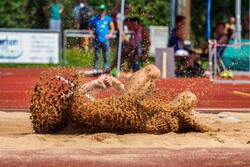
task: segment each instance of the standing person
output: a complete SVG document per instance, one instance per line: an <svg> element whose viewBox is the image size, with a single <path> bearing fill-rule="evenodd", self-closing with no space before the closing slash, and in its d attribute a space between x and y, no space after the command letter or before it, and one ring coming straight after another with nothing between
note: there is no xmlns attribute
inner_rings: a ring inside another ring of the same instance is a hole
<svg viewBox="0 0 250 167"><path fill-rule="evenodd" d="M118 12L116 16L116 21L115 25L117 26L116 29L117 31L118 29L117 40L118 42L119 40L119 33L121 33L122 39L122 41L129 42L129 38L127 37L125 33L128 31L128 27L127 26L124 22L127 16L131 11L131 5L129 4L125 4L124 11L124 15L121 14L119 10L119 14ZM122 20L124 24L122 29L121 24L121 20Z"/></svg>
<svg viewBox="0 0 250 167"><path fill-rule="evenodd" d="M84 3L83 5L82 0L75 0L75 4L72 12L72 23L74 28L77 29L78 29L78 24L79 12L82 7L84 7Z"/></svg>
<svg viewBox="0 0 250 167"><path fill-rule="evenodd" d="M80 8L79 12L77 25L77 29L84 30L88 30L88 28L89 22L94 13L93 9L92 7L88 5L88 1L87 0L83 0L83 6L84 7ZM81 37L80 40L80 46L83 45L83 46L87 51L89 48L89 41L88 37L84 37L84 44Z"/></svg>
<svg viewBox="0 0 250 167"><path fill-rule="evenodd" d="M61 31L62 16L61 16L64 10L63 4L62 6L59 2L59 0L52 0L52 3L49 5L45 7L44 6L44 10L45 14L49 15L49 28L50 30Z"/></svg>
<svg viewBox="0 0 250 167"><path fill-rule="evenodd" d="M109 56L110 43L109 40L111 37L114 31L114 24L111 18L107 15L106 14L106 6L104 5L100 5L98 8L99 12L97 16L92 17L89 23L89 33L92 39L93 39L94 45L95 54L94 61L94 74L98 74L99 58L100 54L100 50L102 50L104 62L103 65L103 69L104 73L108 72L109 66L108 60Z"/></svg>
<svg viewBox="0 0 250 167"><path fill-rule="evenodd" d="M116 21L117 15L120 11L121 2L117 2L114 8L113 9L113 10L110 14L110 16L112 19L114 23L114 28L117 32L118 29L117 28L117 19Z"/></svg>
<svg viewBox="0 0 250 167"><path fill-rule="evenodd" d="M127 49L124 48L127 48L129 41L129 37L125 34L129 31L127 26L125 20L128 14L130 13L131 9L131 5L129 4L125 4L124 11L124 15L122 16L120 12L120 8L121 4L119 1L116 6L114 10L111 14L115 27L116 32L117 30L116 38L117 50L117 54L110 67L110 71L117 66L118 53L119 45L119 40L120 34L121 32L122 46L122 52L123 52ZM121 19L123 23L123 28L121 28ZM125 53L121 53L123 54Z"/></svg>
<svg viewBox="0 0 250 167"><path fill-rule="evenodd" d="M72 12L72 22L74 29L79 30L79 25L78 21L80 9L84 7L84 3L83 5L82 0L75 0L75 4ZM78 42L78 47L81 47L82 43L82 38L77 38Z"/></svg>

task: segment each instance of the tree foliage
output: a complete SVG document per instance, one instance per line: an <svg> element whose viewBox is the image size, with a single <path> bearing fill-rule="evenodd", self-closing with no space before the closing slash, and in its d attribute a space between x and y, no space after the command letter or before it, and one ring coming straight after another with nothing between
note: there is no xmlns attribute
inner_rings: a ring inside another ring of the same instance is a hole
<svg viewBox="0 0 250 167"><path fill-rule="evenodd" d="M0 27L3 28L24 28L29 27L29 21L26 14L25 7L25 0L19 0L15 1L5 0L1 0L0 3L0 17L1 15L0 23Z"/></svg>
<svg viewBox="0 0 250 167"><path fill-rule="evenodd" d="M0 27L9 28L48 28L48 19L45 15L43 11L43 7L49 4L51 0L18 0L12 1L6 0L2 0L0 3L0 15L3 17L0 21ZM169 17L170 15L169 10L169 6L170 0L167 1L163 0L140 0L136 1L130 0L125 1L133 6L132 11L130 14L132 16L139 16L141 19L143 24L147 26L148 25L167 25L169 22ZM60 2L65 8L63 15L63 28L72 28L71 22L70 22L72 14L71 15L74 4L74 0L60 0ZM107 5L107 13L110 14L114 8L118 1L119 0L103 0L93 1L89 0L89 4L93 7L96 12L98 5L103 4Z"/></svg>
<svg viewBox="0 0 250 167"><path fill-rule="evenodd" d="M48 26L48 19L45 15L43 11L43 7L49 4L51 0L0 0L0 13L1 17L0 22L0 28L31 28L46 29ZM132 11L128 16L137 16L141 18L142 24L146 26L153 25L159 25L168 26L170 22L170 0L125 0L132 5ZM202 43L202 41L206 40L205 36L206 26L206 0L191 0L191 39L195 45ZM222 1L216 0L212 0L211 19L212 17L212 32L215 33L215 28L216 22L220 21L227 22L229 17L235 14L235 1L231 0L226 0ZM63 16L63 29L69 29L73 28L71 23L72 11L74 4L74 0L60 0L60 3L64 5L65 9ZM119 0L88 0L89 4L97 11L97 6L104 3L107 7L107 13L110 14ZM242 18L249 8L248 0L242 0Z"/></svg>
<svg viewBox="0 0 250 167"><path fill-rule="evenodd" d="M136 1L132 0L128 0L128 4L129 2L133 7L133 9L130 15L137 16L141 18L143 24L146 25L165 25L163 26L169 25L170 17L170 13L169 8L170 4L170 0L138 0Z"/></svg>

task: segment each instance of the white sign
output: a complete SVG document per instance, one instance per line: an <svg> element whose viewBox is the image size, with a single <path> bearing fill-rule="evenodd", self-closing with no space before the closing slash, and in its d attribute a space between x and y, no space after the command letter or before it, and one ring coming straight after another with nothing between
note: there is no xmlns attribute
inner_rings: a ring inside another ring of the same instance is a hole
<svg viewBox="0 0 250 167"><path fill-rule="evenodd" d="M150 50L149 50L152 55L154 56L155 54L155 49L158 48L165 48L167 47L167 43L169 35L168 28L167 26L149 26L150 36L151 43Z"/></svg>
<svg viewBox="0 0 250 167"><path fill-rule="evenodd" d="M45 64L50 63L54 64L58 64L59 62L59 40L60 34L56 32L8 32L6 29L6 32L0 31L0 63L24 63Z"/></svg>

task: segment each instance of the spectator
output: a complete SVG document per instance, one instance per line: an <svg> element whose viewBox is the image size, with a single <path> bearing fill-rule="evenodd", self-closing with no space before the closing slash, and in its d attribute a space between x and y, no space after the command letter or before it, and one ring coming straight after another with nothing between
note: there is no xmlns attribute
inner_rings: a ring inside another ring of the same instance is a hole
<svg viewBox="0 0 250 167"><path fill-rule="evenodd" d="M225 24L221 22L218 22L216 25L216 40L218 45L217 48L217 55L218 57L222 57L222 55L225 49L226 45L227 43L228 45L228 36L225 32ZM208 49L208 44L207 44L202 48L203 54L203 55L207 55L209 53L206 53Z"/></svg>
<svg viewBox="0 0 250 167"><path fill-rule="evenodd" d="M139 18L135 17L131 18L126 18L125 22L131 32L131 36L129 42L124 42L123 47L123 49L121 57L121 64L123 64L127 59L128 63L128 70L133 70L133 72L138 71L141 67L142 62L148 58L149 56L149 51L150 41L149 34L148 30L141 25L140 20ZM111 71L117 64L117 57L118 59L117 55L113 62L110 69Z"/></svg>
<svg viewBox="0 0 250 167"><path fill-rule="evenodd" d="M225 32L227 35L228 40L236 38L235 37L235 26L236 28L235 23L235 17L231 16L229 19L229 21L225 26Z"/></svg>
<svg viewBox="0 0 250 167"><path fill-rule="evenodd" d="M61 28L62 16L61 16L64 10L63 4L62 6L59 2L59 0L52 0L52 3L49 5L45 7L44 6L44 11L47 16L49 13L49 29L52 30L57 31L61 31Z"/></svg>
<svg viewBox="0 0 250 167"><path fill-rule="evenodd" d="M111 14L115 26L115 30L119 33L116 34L117 53L118 53L119 40L120 32L121 30L122 44L122 51L124 51L124 48L127 47L127 43L129 42L129 37L125 34L128 33L128 28L124 21L131 10L131 5L127 4L125 4L124 10L124 14L122 18L123 23L124 23L122 31L121 28L121 17L120 8L121 4L122 3L118 2L114 10ZM118 54L113 61L113 62L110 69L111 71L117 64L117 62Z"/></svg>
<svg viewBox="0 0 250 167"><path fill-rule="evenodd" d="M82 3L82 0L75 0L75 4L72 12L72 22L74 29L78 30L79 29L78 24L79 13L80 9L85 5ZM78 46L80 47L82 43L82 38L77 38L78 40Z"/></svg>
<svg viewBox="0 0 250 167"><path fill-rule="evenodd" d="M174 49L175 59L177 60L181 60L178 62L182 64L177 64L177 75L182 75L185 73L189 73L189 75L200 75L200 72L201 74L203 70L198 63L199 58L200 60L200 55L196 53L185 45L184 42L184 38L185 34L183 32L183 28L185 27L186 23L186 17L184 16L180 16L180 15L176 17L176 26L170 31L170 35L168 43L168 47L173 47Z"/></svg>
<svg viewBox="0 0 250 167"><path fill-rule="evenodd" d="M121 19L124 22L128 14L130 13L131 9L131 5L129 4L125 4L124 10L124 14L122 17L121 13L117 13L116 18L116 25L115 23L116 27L117 25L116 30L118 30L119 33L117 35L118 39L117 37L118 40L116 41L119 41L119 35L120 31L122 35L122 41L124 41L128 42L129 40L129 39L126 35L125 33L129 30L128 29L125 23L122 29L121 26Z"/></svg>
<svg viewBox="0 0 250 167"><path fill-rule="evenodd" d="M89 23L89 33L91 37L92 38L93 38L95 52L94 63L94 74L97 74L98 72L99 61L100 51L102 48L103 57L104 61L103 65L103 69L104 73L108 72L109 66L108 61L110 45L109 39L110 39L114 31L114 24L111 18L107 15L106 14L106 6L104 5L100 5L98 8L99 15L92 17Z"/></svg>
<svg viewBox="0 0 250 167"><path fill-rule="evenodd" d="M216 31L217 37L216 35L217 44L222 44L220 45L227 44L228 38L227 34L225 32L225 24L221 22L218 22L216 26Z"/></svg>
<svg viewBox="0 0 250 167"><path fill-rule="evenodd" d="M113 10L110 15L114 23L114 28L117 32L118 29L117 28L117 19L116 21L117 15L120 11L121 2L120 2L116 3L116 4Z"/></svg>
<svg viewBox="0 0 250 167"><path fill-rule="evenodd" d="M244 26L245 28L244 29L248 32L246 34L250 35L249 32L250 34L250 10L248 10L245 15L243 19L244 19L243 22L244 22Z"/></svg>
<svg viewBox="0 0 250 167"><path fill-rule="evenodd" d="M127 19L126 22L129 30L132 31L129 43L130 43L133 49L131 52L129 63L132 66L133 63L133 72L137 71L141 68L141 64L143 60L146 60L149 56L149 48L151 43L148 30L144 27L142 26L139 18L137 17L133 17L135 18Z"/></svg>
<svg viewBox="0 0 250 167"><path fill-rule="evenodd" d="M77 29L84 30L88 30L88 28L89 22L94 13L94 12L92 7L88 5L88 1L87 0L83 0L83 6L84 7L80 8L79 13L77 25ZM80 46L84 45L83 46L87 51L89 48L89 41L88 37L83 38L85 39L84 44L81 37L80 40Z"/></svg>
<svg viewBox="0 0 250 167"><path fill-rule="evenodd" d="M75 4L72 12L72 23L74 28L77 29L78 29L78 24L79 12L82 7L84 7L84 5L81 0L75 0Z"/></svg>

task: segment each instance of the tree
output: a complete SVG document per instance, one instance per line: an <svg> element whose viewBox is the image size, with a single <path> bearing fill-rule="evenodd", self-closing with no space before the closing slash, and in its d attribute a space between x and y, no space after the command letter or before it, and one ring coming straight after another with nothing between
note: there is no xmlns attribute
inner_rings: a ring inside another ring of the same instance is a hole
<svg viewBox="0 0 250 167"><path fill-rule="evenodd" d="M43 7L50 3L50 0L18 0L14 1L4 0L0 0L0 14L2 17L0 21L0 27L5 28L35 28L42 29L48 27L48 19L45 15L43 11ZM132 4L132 11L128 16L136 16L140 17L142 24L145 26L155 25L168 26L170 22L170 0L126 0L126 2ZM206 40L205 34L206 28L206 0L192 0L191 7L191 39L195 45L197 47ZM229 0L220 1L214 0L212 2L211 16L212 20L212 31L215 35L215 26L217 21L221 21L226 22L230 16L234 15L235 5L235 1ZM74 3L74 1L70 0L60 0L60 3L64 5L65 9L63 16L63 29L69 29L73 28L71 22L72 11ZM97 7L101 4L105 4L107 7L107 13L110 14L114 7L116 3L121 0L105 0L91 1L89 0L89 4L93 7L97 14ZM248 0L242 0L242 18L248 9Z"/></svg>
<svg viewBox="0 0 250 167"><path fill-rule="evenodd" d="M165 25L163 26L169 25L170 21L170 13L169 8L170 4L170 0L146 0L139 0L135 1L131 0L127 0L127 2L131 4L133 8L133 9L130 15L140 17L143 25L147 26L152 25Z"/></svg>
<svg viewBox="0 0 250 167"><path fill-rule="evenodd" d="M29 21L26 14L25 9L25 1L21 0L12 1L6 0L1 0L0 3L0 13L1 17L0 22L0 27L3 28L25 28L29 27L28 24Z"/></svg>
<svg viewBox="0 0 250 167"><path fill-rule="evenodd" d="M26 16L29 18L30 22L30 28L34 28L43 29L48 27L48 21L43 11L43 7L47 5L49 3L45 0L28 0L26 7L26 13L30 13L30 14Z"/></svg>

